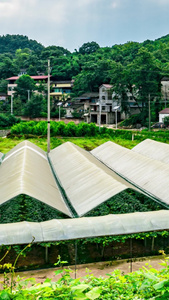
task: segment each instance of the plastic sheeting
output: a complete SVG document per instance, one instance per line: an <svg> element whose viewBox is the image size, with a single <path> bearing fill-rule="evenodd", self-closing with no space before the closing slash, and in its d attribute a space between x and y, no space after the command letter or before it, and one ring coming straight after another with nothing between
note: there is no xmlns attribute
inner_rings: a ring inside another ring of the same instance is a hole
<svg viewBox="0 0 169 300"><path fill-rule="evenodd" d="M169 211L165 210L150 212L139 212L126 214L110 215L99 217L86 217L75 219L61 219L48 221L39 223L31 222L25 222L9 224L0 224L0 245L24 244L28 244L32 241L33 237L35 238L34 242L47 242L76 239L81 238L87 238L100 236L121 235L142 232L154 231L161 230L169 230Z"/></svg>
<svg viewBox="0 0 169 300"><path fill-rule="evenodd" d="M128 188L135 188L121 178L108 168L101 163L88 152L73 144L68 142L52 150L49 154L50 161L56 175L67 196L68 199L75 210L80 217L92 209L110 198L115 195Z"/></svg>
<svg viewBox="0 0 169 300"><path fill-rule="evenodd" d="M4 154L0 152L0 163L3 162L1 161Z"/></svg>
<svg viewBox="0 0 169 300"><path fill-rule="evenodd" d="M116 144L112 142L106 142L106 143L98 147L91 151L92 155L93 155L98 159L123 178L144 192L148 195L159 201L163 202L169 206L169 164L153 159L141 154L125 148Z"/></svg>
<svg viewBox="0 0 169 300"><path fill-rule="evenodd" d="M169 144L167 144L163 143L148 139L146 139L133 148L132 151L133 151L153 159L160 161L164 163L168 163L169 165Z"/></svg>
<svg viewBox="0 0 169 300"><path fill-rule="evenodd" d="M151 197L156 200L169 204L169 164L161 161L122 147L112 142L108 142L96 148L90 153L73 144L68 142L54 149L50 152L48 157L44 151L32 143L26 141L19 144L6 154L0 167L0 192L1 196L0 203L1 204L21 194L26 194L51 206L69 216L82 216L102 203L124 190L130 188L137 190ZM161 149L164 146L160 143L155 145ZM167 157L167 148L165 148L165 157ZM151 143L147 142L147 149Z"/></svg>
<svg viewBox="0 0 169 300"><path fill-rule="evenodd" d="M38 147L27 141L21 143L8 152L0 166L0 204L1 204L21 194L25 194L30 196L43 202L51 206L69 216L71 216L71 212L65 203L55 180L49 164L47 158L46 153Z"/></svg>

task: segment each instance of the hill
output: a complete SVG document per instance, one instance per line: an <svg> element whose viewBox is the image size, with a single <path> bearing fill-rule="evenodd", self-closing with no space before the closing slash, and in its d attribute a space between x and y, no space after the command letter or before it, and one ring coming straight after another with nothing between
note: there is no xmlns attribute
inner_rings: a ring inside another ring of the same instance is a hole
<svg viewBox="0 0 169 300"><path fill-rule="evenodd" d="M19 49L29 48L31 50L38 52L42 51L44 48L44 46L37 42L37 41L29 39L27 36L19 35L11 35L7 34L7 35L0 36L0 54L8 53L15 54L16 50Z"/></svg>

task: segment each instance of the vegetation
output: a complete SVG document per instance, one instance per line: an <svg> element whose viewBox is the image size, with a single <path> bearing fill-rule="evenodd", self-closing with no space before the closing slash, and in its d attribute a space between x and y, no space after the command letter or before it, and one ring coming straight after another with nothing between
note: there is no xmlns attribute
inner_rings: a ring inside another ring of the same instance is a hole
<svg viewBox="0 0 169 300"><path fill-rule="evenodd" d="M6 88L5 79L18 74L21 69L25 69L28 75L37 75L41 72L47 74L47 59L50 59L52 68L51 74L55 80L74 80L74 85L71 97L73 101L73 98L85 92L97 92L99 87L103 83L109 83L113 85L113 90L117 98L121 100L122 104L122 110L128 112L129 108L128 95L129 91L135 100L138 107L141 113L141 123L145 123L148 116L148 101L151 100L152 121L156 121L158 116L158 111L164 108L165 101L161 94L161 79L165 76L169 76L169 34L163 37L154 41L147 40L142 43L133 42L129 42L119 45L114 45L111 47L101 47L95 42L89 42L84 44L72 53L63 47L53 46L45 47L35 41L29 40L27 37L18 35L8 35L0 37L0 92L6 93ZM26 93L21 100L24 104ZM29 90L33 90L33 88L25 88L25 91ZM8 110L8 102L4 109ZM19 100L15 98L15 103Z"/></svg>
<svg viewBox="0 0 169 300"><path fill-rule="evenodd" d="M100 128L93 123L88 124L82 122L77 125L73 122L66 124L62 121L58 122L52 121L50 122L51 136L56 137L60 136L65 137L70 137L74 138L79 137L94 137L98 139L102 138L106 138L110 140L116 140L118 144L118 139L122 139L125 141L131 141L133 138L139 142L140 142L148 138L153 139L158 141L167 142L169 135L169 131L160 130L157 132L150 132L147 130L140 131L126 130L121 129L117 130L104 127ZM47 121L41 121L39 122L35 121L31 121L29 122L21 122L12 126L11 129L11 137L18 136L28 137L39 136L43 136L43 137L47 135ZM86 139L86 149L89 150L87 146L88 142ZM127 123L122 123L125 124ZM133 143L131 146L132 147Z"/></svg>
<svg viewBox="0 0 169 300"><path fill-rule="evenodd" d="M164 120L164 124L167 126L169 126L169 117L165 117Z"/></svg>
<svg viewBox="0 0 169 300"><path fill-rule="evenodd" d="M27 36L17 35L10 35L8 34L4 36L0 36L0 52L1 54L6 53L15 54L15 52L19 49L24 49L26 48L31 50L32 51L39 52L43 50L44 48L41 44L34 40L29 40Z"/></svg>
<svg viewBox="0 0 169 300"><path fill-rule="evenodd" d="M10 115L6 116L5 114L0 114L0 129L9 128L15 124L20 122L21 121L20 119L15 117L16 116Z"/></svg>
<svg viewBox="0 0 169 300"><path fill-rule="evenodd" d="M54 273L61 276L56 282L52 282L48 277L42 284L37 284L34 278L22 280L19 277L15 283L13 276L14 274L12 270L10 275L4 277L4 289L0 291L0 299L4 299L8 300L13 299L58 299L62 300L63 298L69 300L82 299L87 300L102 299L109 299L113 300L126 299L144 300L146 299L166 300L169 296L168 288L169 282L169 272L168 257L160 264L164 267L159 271L153 268L149 265L142 268L138 271L123 275L118 269L109 274L107 278L101 277L97 278L92 275L89 270L87 275L83 278L73 279L71 276L71 270L64 268L63 265L65 261L62 262L59 255L59 260L55 265L61 267Z"/></svg>
<svg viewBox="0 0 169 300"><path fill-rule="evenodd" d="M51 124L53 137L51 137L51 149L56 147L67 141L70 141L87 150L91 150L103 143L110 140L128 148L132 148L141 141L147 138L152 138L156 140L168 141L168 132L161 131L155 132L141 131L143 132L134 132L135 136L133 142L132 137L133 131L117 130L108 129L103 127L101 132L99 132L99 128L95 125L82 123L77 125L71 122L67 125L62 122L54 122ZM31 221L45 221L54 218L65 218L65 216L54 209L25 195L22 195L9 202L3 204L0 208L0 223L17 222L26 220ZM115 196L91 211L85 216L98 216L110 214L126 213L140 211L149 211L162 209L163 207L156 203L151 201L147 197L135 192L130 189ZM27 138L34 143L46 151L47 147L47 143L46 138L41 136L46 134L47 123L31 121L32 122L22 122L12 127L12 135L5 139L1 139L1 144L0 152L5 153L11 149L20 142ZM104 259L104 247L117 242L123 242L131 238L131 235L128 236L112 237L104 237L92 239L85 239L80 241L81 247L84 249L81 252L80 262L88 263L90 259L86 253L86 250L89 244L99 245L102 255L101 259ZM166 238L168 237L168 232L157 233L151 233L132 235L132 238L141 239L148 239L157 238L159 242L159 236ZM66 249L71 242L64 243L62 242L57 242L57 247L62 247L59 249ZM54 244L52 243L48 243L48 247ZM79 134L82 137L75 137ZM65 258L69 261L69 256Z"/></svg>

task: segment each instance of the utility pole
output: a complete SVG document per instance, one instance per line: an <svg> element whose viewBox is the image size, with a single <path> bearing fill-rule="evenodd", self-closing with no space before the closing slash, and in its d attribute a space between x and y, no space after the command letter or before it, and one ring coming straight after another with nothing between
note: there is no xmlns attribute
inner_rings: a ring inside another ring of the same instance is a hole
<svg viewBox="0 0 169 300"><path fill-rule="evenodd" d="M13 95L14 97L13 92L13 88L12 86L11 95L11 115L13 115Z"/></svg>
<svg viewBox="0 0 169 300"><path fill-rule="evenodd" d="M47 153L51 152L50 151L50 60L48 60L48 98L47 113L48 111L47 116L47 121L48 125L47 132Z"/></svg>
<svg viewBox="0 0 169 300"><path fill-rule="evenodd" d="M59 106L59 122L60 120L60 104Z"/></svg>
<svg viewBox="0 0 169 300"><path fill-rule="evenodd" d="M151 124L151 112L150 99L150 93L148 99L149 113L149 130L150 132Z"/></svg>
<svg viewBox="0 0 169 300"><path fill-rule="evenodd" d="M99 96L99 130L100 132L101 122L101 98Z"/></svg>
<svg viewBox="0 0 169 300"><path fill-rule="evenodd" d="M28 94L28 102L30 99L30 90L27 90Z"/></svg>
<svg viewBox="0 0 169 300"><path fill-rule="evenodd" d="M116 128L117 130L117 108L115 111L115 118Z"/></svg>
<svg viewBox="0 0 169 300"><path fill-rule="evenodd" d="M165 109L166 107L167 97L166 84L165 87Z"/></svg>
<svg viewBox="0 0 169 300"><path fill-rule="evenodd" d="M13 115L13 91L12 89L11 100L11 115Z"/></svg>

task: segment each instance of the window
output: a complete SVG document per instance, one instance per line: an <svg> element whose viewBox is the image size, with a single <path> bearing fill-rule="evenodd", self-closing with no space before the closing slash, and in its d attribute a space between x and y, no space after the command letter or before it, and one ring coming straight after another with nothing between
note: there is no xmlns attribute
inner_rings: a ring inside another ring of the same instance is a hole
<svg viewBox="0 0 169 300"><path fill-rule="evenodd" d="M57 92L62 92L62 89L56 88L55 87L54 92L59 93Z"/></svg>
<svg viewBox="0 0 169 300"><path fill-rule="evenodd" d="M9 88L8 86L8 91L12 91L13 89L14 88L10 86Z"/></svg>

